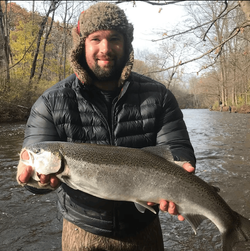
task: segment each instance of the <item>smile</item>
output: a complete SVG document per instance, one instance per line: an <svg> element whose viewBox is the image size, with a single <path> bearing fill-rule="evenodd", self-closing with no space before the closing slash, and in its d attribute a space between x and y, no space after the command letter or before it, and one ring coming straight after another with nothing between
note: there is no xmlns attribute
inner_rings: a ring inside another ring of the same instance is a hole
<svg viewBox="0 0 250 251"><path fill-rule="evenodd" d="M104 66L108 65L113 64L114 60L110 59L98 59L98 65L103 66Z"/></svg>

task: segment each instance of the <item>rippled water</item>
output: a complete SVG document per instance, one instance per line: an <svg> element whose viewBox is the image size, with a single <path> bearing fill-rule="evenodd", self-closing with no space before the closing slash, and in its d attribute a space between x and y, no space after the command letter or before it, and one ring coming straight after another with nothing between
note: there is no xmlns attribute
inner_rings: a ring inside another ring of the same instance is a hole
<svg viewBox="0 0 250 251"><path fill-rule="evenodd" d="M250 168L249 164L250 136L250 115L229 113L211 112L207 110L191 110L183 110L185 121L187 125L191 140L195 150L197 159L197 168L196 174L208 182L221 188L221 195L233 209L246 217L250 218ZM15 180L16 168L23 139L24 128L24 124L0 124L0 135L1 139L0 148L0 186L1 190L0 197L0 251L34 251L61 250L61 235L62 221L57 213L55 198L55 194L51 193L47 195L34 195L22 188L18 186ZM220 250L221 246L220 234L216 227L207 220L200 225L195 236L188 222L179 222L176 218L162 212L160 216L163 232L165 249L173 251L215 251ZM243 243L237 246L233 251L241 251L250 250L250 244Z"/></svg>
<svg viewBox="0 0 250 251"><path fill-rule="evenodd" d="M58 219L55 198L56 200L55 194L51 193L43 196L39 195L34 195L19 186L15 180L16 168L19 158L18 154L21 148L24 134L24 124L0 124L0 136L1 140L0 147L0 186L1 190L0 197L0 251L34 251L61 250L61 231L62 223Z"/></svg>

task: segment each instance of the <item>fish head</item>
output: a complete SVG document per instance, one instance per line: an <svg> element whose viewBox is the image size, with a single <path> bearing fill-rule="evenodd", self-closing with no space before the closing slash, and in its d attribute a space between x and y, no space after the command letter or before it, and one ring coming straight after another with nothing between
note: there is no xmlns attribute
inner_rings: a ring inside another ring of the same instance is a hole
<svg viewBox="0 0 250 251"><path fill-rule="evenodd" d="M34 171L33 177L32 178L38 181L40 180L38 176L37 177L37 173L47 175L52 173L56 173L60 170L62 162L62 155L59 149L60 148L56 148L55 144L52 143L52 147L50 143L42 142L43 143L39 143L31 145L27 147L22 150L20 156L20 160L26 165L28 165L32 167ZM27 158L28 155L28 160Z"/></svg>

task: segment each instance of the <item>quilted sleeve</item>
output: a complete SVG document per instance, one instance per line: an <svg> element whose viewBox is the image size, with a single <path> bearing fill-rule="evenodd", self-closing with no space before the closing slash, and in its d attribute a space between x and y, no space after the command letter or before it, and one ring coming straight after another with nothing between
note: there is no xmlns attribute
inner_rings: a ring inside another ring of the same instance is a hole
<svg viewBox="0 0 250 251"><path fill-rule="evenodd" d="M166 90L166 92L163 99L161 115L160 115L158 131L156 140L158 145L163 145L165 144L170 146L171 151L173 155L176 160L185 161L190 161L191 165L195 166L196 160L193 148L191 144L187 129L184 121L182 112L180 109L176 99L170 90Z"/></svg>
<svg viewBox="0 0 250 251"><path fill-rule="evenodd" d="M38 99L34 104L31 110L29 118L26 125L24 142L23 143L23 147L28 145L31 144L44 141L55 141L60 140L60 139L54 124L49 103L45 97L41 95Z"/></svg>

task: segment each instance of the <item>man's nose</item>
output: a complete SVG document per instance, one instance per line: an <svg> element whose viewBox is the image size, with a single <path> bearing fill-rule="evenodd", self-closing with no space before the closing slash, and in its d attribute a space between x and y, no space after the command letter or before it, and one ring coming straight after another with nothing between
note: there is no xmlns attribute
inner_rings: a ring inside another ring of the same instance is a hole
<svg viewBox="0 0 250 251"><path fill-rule="evenodd" d="M111 51L111 48L110 43L107 39L103 39L100 44L100 52L103 52L101 53L106 54Z"/></svg>

